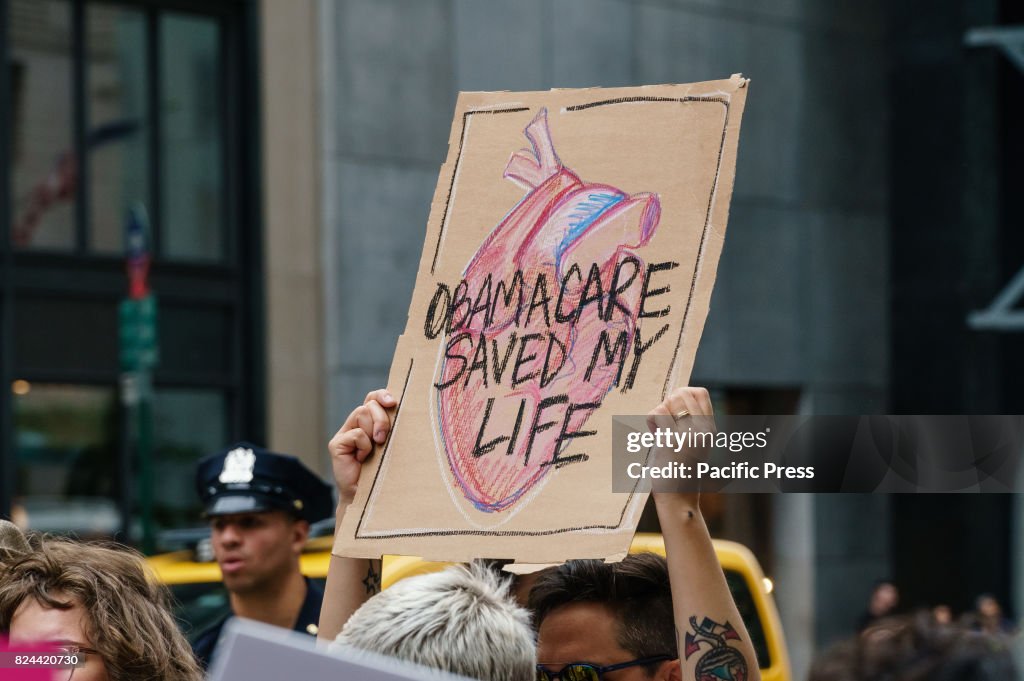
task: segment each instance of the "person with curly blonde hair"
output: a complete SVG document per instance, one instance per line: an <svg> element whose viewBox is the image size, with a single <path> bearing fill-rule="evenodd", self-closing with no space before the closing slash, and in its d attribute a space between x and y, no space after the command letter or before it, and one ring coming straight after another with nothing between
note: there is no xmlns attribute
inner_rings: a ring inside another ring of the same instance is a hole
<svg viewBox="0 0 1024 681"><path fill-rule="evenodd" d="M70 672L73 681L201 681L202 673L184 636L179 630L169 607L170 593L150 576L140 554L121 546L87 544L61 538L31 536L28 552L8 553L0 564L0 632L10 637L11 644L46 642L84 655L85 663Z"/></svg>

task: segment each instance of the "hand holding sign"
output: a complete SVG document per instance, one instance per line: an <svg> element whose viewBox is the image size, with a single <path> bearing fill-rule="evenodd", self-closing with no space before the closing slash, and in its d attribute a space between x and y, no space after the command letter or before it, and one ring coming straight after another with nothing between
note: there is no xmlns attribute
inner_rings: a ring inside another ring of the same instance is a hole
<svg viewBox="0 0 1024 681"><path fill-rule="evenodd" d="M667 428L676 431L706 432L714 430L714 415L713 406L707 389L700 387L683 387L675 390L660 404L648 413L647 422L648 429L653 433L660 429ZM670 462L677 462L692 466L695 462L707 460L709 447L693 446L676 449L659 449L656 455L654 466L662 466ZM668 493L660 492L661 483L666 484L671 488L676 486L670 481L655 480L652 489L656 502L660 504L673 502L686 507L696 508L699 501L699 492L689 493Z"/></svg>
<svg viewBox="0 0 1024 681"><path fill-rule="evenodd" d="M397 403L392 395L385 388L368 393L363 404L352 411L344 423L328 445L336 485L339 492L339 502L346 506L354 498L359 480L362 464L372 452L374 443L381 444L385 442L390 431L391 423L386 410L395 407Z"/></svg>

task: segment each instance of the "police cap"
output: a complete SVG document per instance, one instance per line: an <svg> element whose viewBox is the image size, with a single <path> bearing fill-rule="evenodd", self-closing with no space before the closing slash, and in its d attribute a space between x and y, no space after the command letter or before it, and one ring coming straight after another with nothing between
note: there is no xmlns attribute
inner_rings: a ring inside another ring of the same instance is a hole
<svg viewBox="0 0 1024 681"><path fill-rule="evenodd" d="M332 488L293 456L274 453L244 441L230 446L218 453L205 458L199 462L196 472L196 489L204 505L206 517L281 509L312 523L330 516L333 510Z"/></svg>

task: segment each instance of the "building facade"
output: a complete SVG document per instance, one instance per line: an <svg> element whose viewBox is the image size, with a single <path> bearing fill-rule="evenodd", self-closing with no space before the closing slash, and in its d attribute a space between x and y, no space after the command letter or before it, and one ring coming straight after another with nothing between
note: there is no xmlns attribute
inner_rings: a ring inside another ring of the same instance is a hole
<svg viewBox="0 0 1024 681"><path fill-rule="evenodd" d="M191 469L198 456L221 447L230 436L264 437L261 224L256 94L255 7L247 3L161 2L105 3L76 0L6 0L0 4L0 49L5 65L0 78L0 264L0 373L8 390L0 391L0 435L3 445L0 508L32 528L134 537L195 521L198 506L191 484ZM133 210L148 242L148 275L135 275L157 295L159 360L148 383L122 360L118 307L129 291L125 243L126 226Z"/></svg>

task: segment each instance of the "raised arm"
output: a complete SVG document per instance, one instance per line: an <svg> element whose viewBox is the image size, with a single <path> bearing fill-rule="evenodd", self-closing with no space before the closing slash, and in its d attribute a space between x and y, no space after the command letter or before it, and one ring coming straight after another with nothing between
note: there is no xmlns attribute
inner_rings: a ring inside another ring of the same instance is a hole
<svg viewBox="0 0 1024 681"><path fill-rule="evenodd" d="M371 455L375 444L384 444L392 425L387 410L396 406L396 399L384 389L370 392L363 403L351 413L329 444L333 472L339 495L339 502L336 512L336 528L340 528L345 513L355 496L363 462ZM320 616L318 640L330 642L334 639L352 614L370 597L380 591L382 570L380 560L355 559L331 555L323 603Z"/></svg>
<svg viewBox="0 0 1024 681"><path fill-rule="evenodd" d="M699 506L699 493L658 492L656 487L653 495L665 543L683 680L713 678L725 681L760 681L760 672L750 639L728 587ZM712 416L713 410L707 389L690 387L674 390L664 402L649 413L648 422L651 427L677 427L677 415ZM690 452L690 456L699 456L700 452Z"/></svg>

